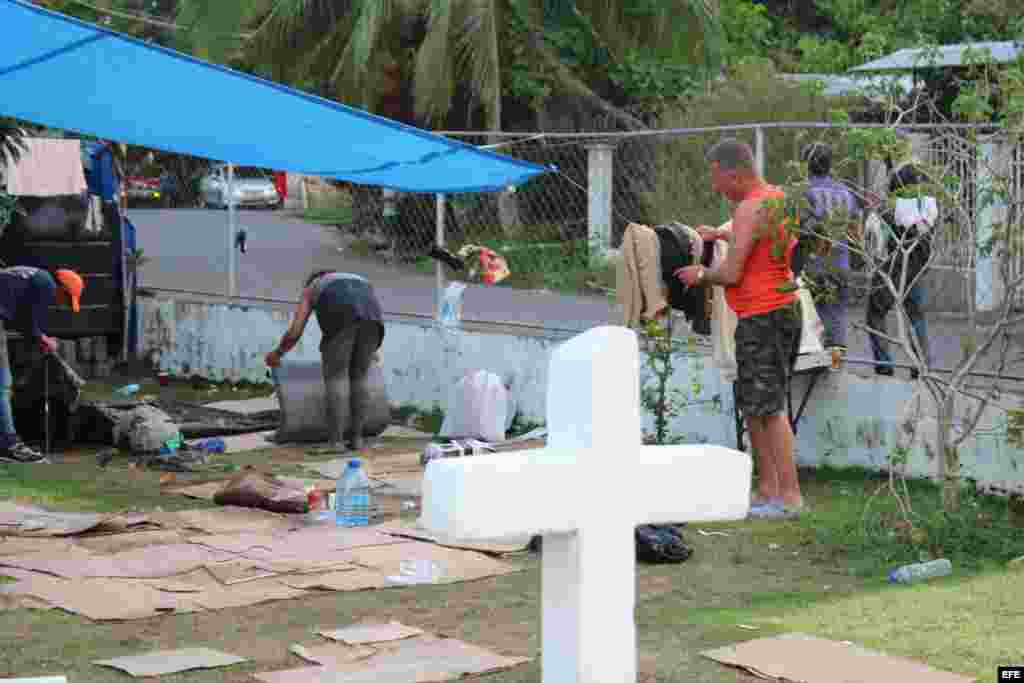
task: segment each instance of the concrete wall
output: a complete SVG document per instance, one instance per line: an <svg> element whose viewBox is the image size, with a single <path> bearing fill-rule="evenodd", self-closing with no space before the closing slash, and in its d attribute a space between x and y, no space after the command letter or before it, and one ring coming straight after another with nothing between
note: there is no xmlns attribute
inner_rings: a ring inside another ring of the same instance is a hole
<svg viewBox="0 0 1024 683"><path fill-rule="evenodd" d="M509 385L518 411L528 420L544 421L549 353L565 336L522 336L465 330L455 333L441 331L430 322L389 320L381 354L392 404L413 405L424 410L445 406L448 389L468 371L481 368L500 374ZM885 466L892 447L905 441L912 447L909 471L917 476L932 476L937 463L925 444L931 442L936 428L929 397L924 396L921 416L907 412L914 405L916 385L904 380L843 372L822 375L808 404L797 435L797 458L802 465L856 465L877 469ZM268 381L262 357L276 345L287 326L290 312L257 307L161 298L141 298L141 340L163 370L180 375L196 373L216 379ZM700 353L678 359L672 386L693 393L703 404L690 407L672 421L671 431L690 440L736 446L731 385L723 383L707 356ZM1024 474L1018 471L1024 452L1007 446L999 412L991 409L984 417L975 438L968 439L962 448L964 473L985 487L1024 493ZM320 331L312 322L290 358L317 361ZM809 378L799 377L793 392L795 402L805 393ZM901 426L909 420L918 428L912 441ZM653 430L651 415L646 415L644 429Z"/></svg>

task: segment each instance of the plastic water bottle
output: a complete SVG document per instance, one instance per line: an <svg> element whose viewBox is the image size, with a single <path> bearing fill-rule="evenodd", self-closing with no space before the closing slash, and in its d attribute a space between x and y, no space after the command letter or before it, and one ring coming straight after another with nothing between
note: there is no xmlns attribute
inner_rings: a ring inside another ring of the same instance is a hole
<svg viewBox="0 0 1024 683"><path fill-rule="evenodd" d="M927 562L911 564L892 570L889 575L889 583L911 583L952 574L952 565L948 559L938 559Z"/></svg>
<svg viewBox="0 0 1024 683"><path fill-rule="evenodd" d="M370 521L371 505L370 483L360 459L351 459L338 481L335 499L336 523L341 526L368 526Z"/></svg>

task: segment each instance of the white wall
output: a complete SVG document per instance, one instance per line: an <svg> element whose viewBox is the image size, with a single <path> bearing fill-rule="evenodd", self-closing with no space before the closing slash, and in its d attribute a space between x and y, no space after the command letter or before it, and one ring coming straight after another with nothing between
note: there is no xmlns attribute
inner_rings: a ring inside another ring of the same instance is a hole
<svg viewBox="0 0 1024 683"><path fill-rule="evenodd" d="M501 375L512 387L512 394L521 415L534 421L544 421L549 355L563 337L536 337L466 331L447 333L426 322L386 321L387 331L381 352L391 402L396 405L414 405L423 410L444 405L448 389L469 370L485 369ZM179 301L162 298L141 298L142 348L157 355L160 368L177 375L196 373L215 379L268 381L263 356L277 344L289 321L289 313L262 308ZM829 372L819 380L798 428L797 458L802 465L834 464L881 468L897 439L916 385L898 379ZM679 358L672 386L689 391L695 377L699 379L701 400L719 399L721 405L692 406L670 424L672 432L697 440L736 447L731 385L723 384L707 356ZM1024 493L1024 476L1017 465L1024 462L1024 452L1006 445L995 409L984 416L976 437L966 441L962 449L963 475L975 478L984 486ZM925 417L914 421L918 426L909 469L918 476L932 476L937 464L923 444L931 440L935 430L934 412L925 397ZM312 323L290 357L305 360L319 360L320 329ZM806 389L807 378L799 378L794 389L795 404ZM650 415L645 416L645 429L654 429Z"/></svg>

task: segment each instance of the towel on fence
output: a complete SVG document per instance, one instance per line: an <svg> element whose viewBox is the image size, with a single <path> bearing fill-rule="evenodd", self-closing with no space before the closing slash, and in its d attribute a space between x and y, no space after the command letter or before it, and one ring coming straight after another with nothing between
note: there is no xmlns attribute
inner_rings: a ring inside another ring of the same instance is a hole
<svg viewBox="0 0 1024 683"><path fill-rule="evenodd" d="M87 187L81 156L80 140L73 140L38 138L24 138L25 149L16 163L7 156L7 193L16 196L34 196L43 197L77 195L84 193Z"/></svg>
<svg viewBox="0 0 1024 683"><path fill-rule="evenodd" d="M644 320L654 319L658 313L667 308L666 288L660 274L660 253L659 240L653 229L645 225L631 223L627 225L623 238L621 254L616 267L616 291L618 303L623 307L623 324L628 327L634 327Z"/></svg>
<svg viewBox="0 0 1024 683"><path fill-rule="evenodd" d="M735 333L737 317L726 301L724 286L713 286L711 325L712 363L719 371L723 382L734 382L737 376L737 367L735 355ZM729 246L725 240L714 241L714 252L711 268L717 268L725 261ZM731 221L721 227L731 230Z"/></svg>

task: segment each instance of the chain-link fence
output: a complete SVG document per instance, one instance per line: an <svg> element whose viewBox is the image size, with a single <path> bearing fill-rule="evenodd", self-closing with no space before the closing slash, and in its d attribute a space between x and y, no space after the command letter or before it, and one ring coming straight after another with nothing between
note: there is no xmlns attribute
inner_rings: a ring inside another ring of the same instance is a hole
<svg viewBox="0 0 1024 683"><path fill-rule="evenodd" d="M761 170L770 182L781 184L794 180L801 151L809 142L827 141L834 150L833 172L860 193L886 194L888 169L881 162L861 163L851 148L857 137L850 128L822 123L765 123L759 124L620 133L441 133L449 137L553 169L512 191L444 196L389 192L380 188L324 182L310 184L331 191L311 192L305 204L310 211L328 213L348 243L345 251L427 276L445 268L429 256L436 245L456 254L463 245L476 244L490 247L505 257L513 273L502 285L572 295L612 296L615 285L614 267L606 260L593 258L596 246L617 247L629 221L653 225L670 221L716 225L729 219L730 204L711 190L705 153L724 137L738 138L754 147ZM901 127L911 142L915 156L938 170L951 203L957 207L956 225L976 225L985 207L979 173L993 170L978 155L989 144L1002 164L998 173L1011 189L1003 217L1014 227L1006 256L1011 278L1024 274L1024 231L1024 147L989 129L934 125ZM932 309L961 311L970 292L979 246L958 230L941 228L936 233L937 262L930 277ZM854 299L866 293L866 277L854 285Z"/></svg>

